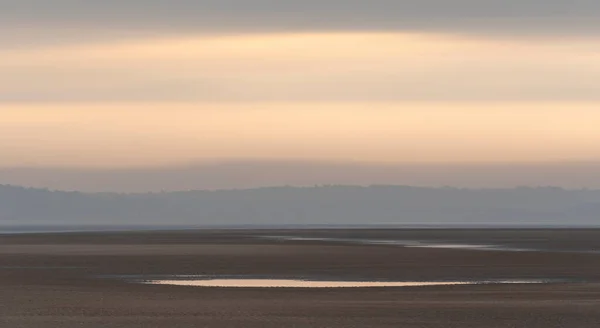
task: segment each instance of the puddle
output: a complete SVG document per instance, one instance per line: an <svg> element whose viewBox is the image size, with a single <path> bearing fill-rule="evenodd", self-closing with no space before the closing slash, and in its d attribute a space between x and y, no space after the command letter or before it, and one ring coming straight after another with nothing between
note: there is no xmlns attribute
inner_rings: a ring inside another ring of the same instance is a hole
<svg viewBox="0 0 600 328"><path fill-rule="evenodd" d="M537 249L531 249L511 247L496 245L472 244L444 243L439 243L423 241L409 240L396 240L374 239L344 238L309 237L289 236L261 236L261 238L271 239L283 241L315 241L341 243L348 243L374 245L393 245L402 247L417 248L429 248L452 249L478 250L481 251L511 251L515 252L532 251L542 251Z"/></svg>
<svg viewBox="0 0 600 328"><path fill-rule="evenodd" d="M361 244L364 245L385 245L412 248L456 249L459 250L485 251L522 252L544 252L567 253L592 254L600 254L600 250L595 249L579 250L557 249L540 247L538 248L529 248L495 244L464 244L459 242L447 241L404 240L369 239L359 238L312 237L289 236L259 236L259 238L282 241L303 241L308 242L312 241L336 243Z"/></svg>
<svg viewBox="0 0 600 328"><path fill-rule="evenodd" d="M506 249L500 248L496 246L490 245L464 244L424 244L422 245L405 245L405 247L420 248L430 248L453 249L461 249L484 250L507 250L518 251L522 249Z"/></svg>
<svg viewBox="0 0 600 328"><path fill-rule="evenodd" d="M328 281L297 279L256 279L250 278L246 279L240 278L204 278L188 279L183 278L179 279L168 279L146 280L140 282L144 284L201 287L242 288L357 288L380 287L416 287L439 286L474 285L487 284L540 284L548 282L543 280L507 280L485 281Z"/></svg>
<svg viewBox="0 0 600 328"><path fill-rule="evenodd" d="M0 269L7 270L70 270L81 269L85 269L85 267L76 267L60 266L56 267L26 266L0 266Z"/></svg>

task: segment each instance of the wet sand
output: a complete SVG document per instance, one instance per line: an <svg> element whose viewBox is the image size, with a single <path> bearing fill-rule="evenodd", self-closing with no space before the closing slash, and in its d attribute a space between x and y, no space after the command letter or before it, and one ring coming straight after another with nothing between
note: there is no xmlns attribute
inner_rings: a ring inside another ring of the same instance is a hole
<svg viewBox="0 0 600 328"><path fill-rule="evenodd" d="M418 327L471 327L475 328L518 327L566 327L583 328L600 326L600 253L600 230L295 230L214 231L78 233L0 236L0 327L14 328L77 327ZM454 281L500 279L555 279L559 283L526 285L469 285L447 286L313 289L259 288L212 288L135 284L120 278L126 276L175 275L259 275L282 279L305 277L334 280ZM488 250L401 247L394 245L319 241L270 239L263 236L295 236L321 238L405 240L468 244L489 244L540 250L516 252Z"/></svg>

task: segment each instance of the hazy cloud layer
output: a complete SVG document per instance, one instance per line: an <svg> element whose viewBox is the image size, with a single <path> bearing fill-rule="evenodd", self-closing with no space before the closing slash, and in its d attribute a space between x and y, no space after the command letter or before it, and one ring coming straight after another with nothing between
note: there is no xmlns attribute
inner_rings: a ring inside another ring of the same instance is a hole
<svg viewBox="0 0 600 328"><path fill-rule="evenodd" d="M598 124L600 117L597 104L471 104L377 103L237 104L125 104L71 105L5 106L0 117L0 167L131 167L168 166L178 163L227 161L240 159L345 162L354 161L376 163L489 163L559 161L600 161Z"/></svg>
<svg viewBox="0 0 600 328"><path fill-rule="evenodd" d="M238 101L243 102L270 101L286 102L311 101L534 101L595 102L600 100L600 63L598 59L600 30L600 2L589 0L508 0L504 1L478 0L384 0L362 1L340 0L305 1L287 0L152 0L146 1L0 0L0 102ZM532 34L546 37L521 40L517 37ZM451 34L480 34L474 38ZM322 32L296 35L295 32ZM255 32L264 33L239 36Z"/></svg>
<svg viewBox="0 0 600 328"><path fill-rule="evenodd" d="M600 101L600 42L592 40L562 40L527 42L512 40L494 41L445 36L392 33L333 33L329 34L276 34L218 37L179 37L54 47L39 49L16 49L0 52L0 101L70 102L177 101L289 102L318 101L352 102L357 101L572 101Z"/></svg>
<svg viewBox="0 0 600 328"><path fill-rule="evenodd" d="M0 167L145 167L177 163L223 161L243 159L406 163L427 162L489 162L598 161L600 97L600 0L511 0L360 0L137 0L0 0ZM333 181L338 169L328 169L305 180L272 179L259 172L270 173L271 168L255 172L222 182L209 183L212 172L202 175L207 187L254 186L248 179L266 184L295 183L391 183L469 183L477 171L466 171L457 175L416 174L426 180L410 180L414 175L376 174L382 167L364 175L350 173ZM600 186L593 178L598 171L595 166L583 170L580 182L571 181L574 169L530 180L525 172L538 173L521 167L517 183ZM40 185L46 179L15 173L0 175L0 181ZM180 181L167 188L188 188L188 175L160 181ZM89 180L89 186L122 179L102 177ZM64 183L85 188L67 174ZM501 183L512 173L505 172L494 176ZM138 170L140 183L148 180L144 170ZM147 188L131 180L130 188ZM285 176L294 177L297 171L291 170Z"/></svg>
<svg viewBox="0 0 600 328"><path fill-rule="evenodd" d="M421 30L479 33L507 33L511 34L534 33L567 34L578 33L596 33L600 26L600 2L593 0L419 0L307 0L303 1L291 0L121 0L86 1L66 0L1 0L0 5L0 25L27 28L36 27L81 27L107 29L129 28L154 31L187 30L198 32L227 32L317 30Z"/></svg>

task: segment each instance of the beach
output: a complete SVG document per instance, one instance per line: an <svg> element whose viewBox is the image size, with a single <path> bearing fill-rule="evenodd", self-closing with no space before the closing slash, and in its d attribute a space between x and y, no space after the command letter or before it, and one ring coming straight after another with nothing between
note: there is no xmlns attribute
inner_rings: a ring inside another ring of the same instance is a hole
<svg viewBox="0 0 600 328"><path fill-rule="evenodd" d="M382 327L499 327L598 327L600 320L600 229L346 229L272 230L219 230L88 232L0 235L0 326L9 328L50 327ZM487 284L409 287L340 288L221 288L138 284L136 280L156 277L196 275L250 277L267 277L275 279L305 278L350 281L424 281L545 280L540 284ZM465 246L482 244L489 247L470 248ZM422 247L406 247L418 242Z"/></svg>

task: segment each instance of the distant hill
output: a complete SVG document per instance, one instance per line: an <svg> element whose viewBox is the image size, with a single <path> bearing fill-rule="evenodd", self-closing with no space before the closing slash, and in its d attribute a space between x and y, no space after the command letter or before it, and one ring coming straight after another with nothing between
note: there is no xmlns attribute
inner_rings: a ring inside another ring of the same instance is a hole
<svg viewBox="0 0 600 328"><path fill-rule="evenodd" d="M600 225L600 190L567 190L549 187L533 188L493 189L426 188L403 186L369 186L276 187L244 190L194 191L128 194L108 193L87 193L56 191L0 185L0 224L56 223L85 224L204 224L208 225L299 224L512 224L587 225Z"/></svg>

